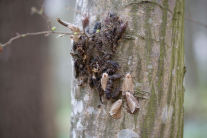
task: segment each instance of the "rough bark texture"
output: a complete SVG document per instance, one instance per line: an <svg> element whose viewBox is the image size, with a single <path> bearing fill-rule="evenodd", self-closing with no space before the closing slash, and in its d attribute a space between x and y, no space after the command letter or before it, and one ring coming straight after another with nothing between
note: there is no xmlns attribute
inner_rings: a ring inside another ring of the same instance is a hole
<svg viewBox="0 0 207 138"><path fill-rule="evenodd" d="M183 137L184 111L183 102L184 104L184 92L183 81L185 69L184 68L184 0L162 0L140 1L118 0L114 1L110 0L77 0L76 9L81 12L76 14L76 23L80 23L80 18L83 13L87 12L91 13L91 20L100 20L106 15L108 11L114 11L118 13L120 17L128 21L129 25L125 34L130 35L135 39L122 39L119 46L116 51L117 56L113 60L118 62L124 70L125 74L130 71L134 78L135 92L139 97L139 102L142 108L135 114L130 114L122 107L122 119L113 119L109 114L109 110L112 103L108 101L104 108L106 112L102 109L97 108L99 101L97 92L89 88L89 86L79 88L77 79L73 79L72 92L71 134L71 138L82 137L104 137L108 138L120 137L120 130L127 129L134 131L141 138L175 138ZM141 93L141 91L150 92L148 93Z"/></svg>

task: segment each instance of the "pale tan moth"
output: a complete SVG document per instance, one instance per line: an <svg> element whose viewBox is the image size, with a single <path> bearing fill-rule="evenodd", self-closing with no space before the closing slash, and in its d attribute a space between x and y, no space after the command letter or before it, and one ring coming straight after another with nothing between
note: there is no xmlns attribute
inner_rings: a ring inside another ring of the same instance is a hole
<svg viewBox="0 0 207 138"><path fill-rule="evenodd" d="M140 106L137 100L130 92L126 92L126 97L128 106L130 109L131 113L135 113L134 112L136 108L140 108Z"/></svg>
<svg viewBox="0 0 207 138"><path fill-rule="evenodd" d="M109 78L107 73L104 73L102 74L101 83L102 88L105 92L107 84Z"/></svg>
<svg viewBox="0 0 207 138"><path fill-rule="evenodd" d="M132 78L130 74L128 73L127 73L124 79L122 86L122 95L125 95L125 92L131 92L133 95L134 91L134 86Z"/></svg>
<svg viewBox="0 0 207 138"><path fill-rule="evenodd" d="M119 110L122 104L122 99L117 100L115 103L114 102L111 106L109 114L110 112L110 115L112 115L116 114Z"/></svg>

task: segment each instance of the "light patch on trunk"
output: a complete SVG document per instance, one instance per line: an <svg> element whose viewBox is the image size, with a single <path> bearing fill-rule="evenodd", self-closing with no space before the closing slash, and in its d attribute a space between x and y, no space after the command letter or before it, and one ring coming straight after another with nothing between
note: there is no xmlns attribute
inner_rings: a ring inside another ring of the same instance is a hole
<svg viewBox="0 0 207 138"><path fill-rule="evenodd" d="M154 23L153 22L152 18L149 18L148 23L150 24Z"/></svg>
<svg viewBox="0 0 207 138"><path fill-rule="evenodd" d="M86 94L84 97L84 101L88 101L89 100L89 96Z"/></svg>
<svg viewBox="0 0 207 138"><path fill-rule="evenodd" d="M83 3L83 0L77 0L76 2L79 7L81 7Z"/></svg>
<svg viewBox="0 0 207 138"><path fill-rule="evenodd" d="M135 87L141 87L142 85L142 84L137 82L135 85Z"/></svg>
<svg viewBox="0 0 207 138"><path fill-rule="evenodd" d="M90 105L87 109L87 111L90 115L91 114L94 112L94 107L90 107Z"/></svg>
<svg viewBox="0 0 207 138"><path fill-rule="evenodd" d="M77 111L76 105L77 107L77 101L74 97L74 99L72 99L73 112L73 116L75 116L76 115L78 110Z"/></svg>
<svg viewBox="0 0 207 138"><path fill-rule="evenodd" d="M82 124L81 123L81 118L79 118L79 121L78 121L76 126L77 130L83 130L84 128Z"/></svg>
<svg viewBox="0 0 207 138"><path fill-rule="evenodd" d="M175 70L173 68L172 73L172 75L175 76Z"/></svg>
<svg viewBox="0 0 207 138"><path fill-rule="evenodd" d="M131 60L129 60L128 63L129 66L131 64Z"/></svg>
<svg viewBox="0 0 207 138"><path fill-rule="evenodd" d="M139 135L133 131L129 129L124 129L120 131L117 135L118 138L139 138Z"/></svg>
<svg viewBox="0 0 207 138"><path fill-rule="evenodd" d="M71 117L73 117L74 116L72 111L71 113Z"/></svg>
<svg viewBox="0 0 207 138"><path fill-rule="evenodd" d="M168 122L167 121L172 119L173 111L174 111L173 106L170 106L169 109L167 104L163 109L162 114L162 122L164 123Z"/></svg>
<svg viewBox="0 0 207 138"><path fill-rule="evenodd" d="M96 121L93 121L93 125L96 125Z"/></svg>
<svg viewBox="0 0 207 138"><path fill-rule="evenodd" d="M76 138L76 133L74 128L72 132L73 138Z"/></svg>
<svg viewBox="0 0 207 138"><path fill-rule="evenodd" d="M78 101L77 106L76 107L78 112L81 113L83 109L83 102L82 101Z"/></svg>
<svg viewBox="0 0 207 138"><path fill-rule="evenodd" d="M148 65L148 69L153 69L153 66L152 65Z"/></svg>

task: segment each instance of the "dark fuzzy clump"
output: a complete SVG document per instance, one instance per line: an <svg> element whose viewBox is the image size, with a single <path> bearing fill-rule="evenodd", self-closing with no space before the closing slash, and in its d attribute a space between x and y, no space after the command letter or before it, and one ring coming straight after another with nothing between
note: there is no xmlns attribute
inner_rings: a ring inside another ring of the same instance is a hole
<svg viewBox="0 0 207 138"><path fill-rule="evenodd" d="M113 82L121 78L121 75L115 73L121 68L117 62L112 61L116 53L116 49L119 40L122 36L125 31L127 26L127 22L123 23L116 14L109 13L103 22L96 22L94 26L92 31L90 31L89 24L89 15L85 14L82 22L83 28L89 36L81 35L78 41L74 42L71 55L73 56L74 60L75 74L75 78L82 80L80 86L85 85L83 84L88 83L91 88L95 88L98 92L100 97L100 101L102 102L101 97L105 93L108 100L111 97L116 98L119 94L121 90L119 89L116 93L112 95ZM104 72L109 73L109 79L106 90L104 93L103 89L101 87L101 77Z"/></svg>

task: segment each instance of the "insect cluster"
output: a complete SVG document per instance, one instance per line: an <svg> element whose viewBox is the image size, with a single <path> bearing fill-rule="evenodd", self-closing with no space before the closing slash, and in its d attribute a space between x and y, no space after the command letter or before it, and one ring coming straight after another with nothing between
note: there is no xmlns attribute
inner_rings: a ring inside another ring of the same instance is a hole
<svg viewBox="0 0 207 138"><path fill-rule="evenodd" d="M75 78L79 80L80 84L79 85L80 87L88 83L91 88L95 88L98 92L101 103L103 103L102 98L105 96L107 100L119 98L121 93L126 96L126 97L131 113L134 113L135 108L139 108L138 101L134 98L133 93L133 83L131 78L130 80L131 75L129 74L125 77L122 88L118 88L115 92L111 92L114 90L114 83L119 82L123 75L115 74L121 69L120 65L116 61L112 61L116 53L116 47L118 46L118 42L121 38L127 27L128 22L123 22L119 17L112 13L109 13L105 20L101 22L96 22L93 27L89 27L89 22L90 16L87 14L83 15L82 21L82 25L83 31L81 32L79 27L76 26L61 20L58 17L58 22L63 25L69 28L75 34L69 37L74 40L71 54L74 60ZM112 115L116 114L119 110L122 104L122 99L120 99L114 103L111 108L110 114Z"/></svg>
<svg viewBox="0 0 207 138"><path fill-rule="evenodd" d="M129 111L127 110L129 112L133 114L134 113L136 113L140 107L140 106L137 99L135 98L133 94L134 94L134 87L132 78L130 74L129 73L127 74L126 75L122 84L122 96L127 100L127 104L129 108ZM117 100L115 103L112 104L109 114L110 113L113 117L113 115L118 114L118 112L120 109L122 105L122 99Z"/></svg>

